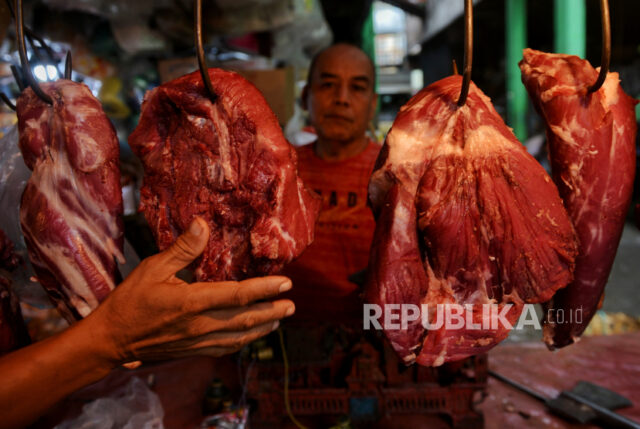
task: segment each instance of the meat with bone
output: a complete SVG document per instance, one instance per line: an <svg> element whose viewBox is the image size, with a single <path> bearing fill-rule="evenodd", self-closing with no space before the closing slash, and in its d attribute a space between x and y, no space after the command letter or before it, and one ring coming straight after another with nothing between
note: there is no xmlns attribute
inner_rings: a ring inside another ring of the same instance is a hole
<svg viewBox="0 0 640 429"><path fill-rule="evenodd" d="M100 103L85 85L65 80L40 85L53 100L52 106L40 100L29 87L17 100L19 144L25 163L33 171L22 197L20 212L21 225L30 259L38 279L65 318L70 322L88 315L114 288L118 268L114 257L123 263L123 243L122 202L119 165L119 147L114 128L104 113Z"/></svg>
<svg viewBox="0 0 640 429"><path fill-rule="evenodd" d="M573 281L568 287L560 291L546 304L544 333L545 341L550 348L564 347L576 341L595 313L601 300L619 243L630 202L635 174L635 144L636 126L634 106L637 102L622 91L617 73L608 73L603 85L596 93L588 93L587 89L597 80L598 72L587 61L574 56L546 53L525 48L524 58L520 63L523 81L537 110L545 120L553 179L557 186L575 228L579 242L579 249Z"/></svg>
<svg viewBox="0 0 640 429"><path fill-rule="evenodd" d="M14 252L14 246L2 230L0 230L0 356L8 352L29 344L30 340L21 312L18 299L12 289L10 277L10 272L18 268L22 261Z"/></svg>
<svg viewBox="0 0 640 429"><path fill-rule="evenodd" d="M396 329L384 315L385 334L404 362L435 366L487 351L508 336L509 326L490 313L483 304L498 304L496 310L511 324L515 323L525 303L536 303L549 300L555 292L571 282L577 245L574 232L557 190L545 171L517 140L494 109L489 99L472 83L466 103L462 108L456 105L462 81L461 76L451 76L428 86L402 107L385 142L369 185L369 198L377 220L366 291L366 301L380 305L398 304L429 305L428 318L432 329L426 331L421 320L405 320L406 329ZM457 329L437 321L437 304L449 304L471 323Z"/></svg>
<svg viewBox="0 0 640 429"><path fill-rule="evenodd" d="M217 69L208 69L217 98L213 103L207 95L198 71L162 85L146 94L139 123L128 142L144 164L145 174L141 195L141 208L154 233L160 249L166 249L198 214L212 226L209 242L202 256L194 262L197 280L234 280L276 272L298 255L312 242L320 202L310 194L297 174L296 152L284 137L275 116L258 90L238 74Z"/></svg>

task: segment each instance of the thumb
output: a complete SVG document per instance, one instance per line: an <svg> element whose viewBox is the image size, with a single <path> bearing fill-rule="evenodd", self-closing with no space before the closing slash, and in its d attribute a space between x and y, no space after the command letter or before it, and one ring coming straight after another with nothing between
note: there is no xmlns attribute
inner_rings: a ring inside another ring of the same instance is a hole
<svg viewBox="0 0 640 429"><path fill-rule="evenodd" d="M186 231L178 237L176 241L167 249L154 257L157 258L154 262L154 267L162 278L168 278L187 266L203 252L208 242L209 232L209 226L201 217L195 217Z"/></svg>

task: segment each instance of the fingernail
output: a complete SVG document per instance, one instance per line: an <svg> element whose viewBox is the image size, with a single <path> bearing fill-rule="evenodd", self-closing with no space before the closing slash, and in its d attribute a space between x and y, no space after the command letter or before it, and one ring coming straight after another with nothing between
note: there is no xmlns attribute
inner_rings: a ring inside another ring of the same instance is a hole
<svg viewBox="0 0 640 429"><path fill-rule="evenodd" d="M276 330L279 327L280 323L279 321L275 321L273 324L272 329L272 331Z"/></svg>
<svg viewBox="0 0 640 429"><path fill-rule="evenodd" d="M292 285L291 281L289 280L287 280L280 285L279 289L279 293L282 293L291 289Z"/></svg>
<svg viewBox="0 0 640 429"><path fill-rule="evenodd" d="M294 306L291 306L286 310L285 317L291 316L294 313L295 309L295 307Z"/></svg>
<svg viewBox="0 0 640 429"><path fill-rule="evenodd" d="M189 227L189 231L192 235L197 236L199 236L203 230L203 228L199 220L195 219L191 222L191 223Z"/></svg>

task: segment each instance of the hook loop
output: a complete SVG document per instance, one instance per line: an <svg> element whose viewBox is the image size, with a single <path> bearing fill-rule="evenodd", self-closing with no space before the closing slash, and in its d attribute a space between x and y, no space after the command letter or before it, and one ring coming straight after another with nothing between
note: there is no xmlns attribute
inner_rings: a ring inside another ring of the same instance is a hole
<svg viewBox="0 0 640 429"><path fill-rule="evenodd" d="M24 28L22 4L22 0L15 0L15 16L16 34L18 45L18 49L21 61L22 68L29 84L38 97L48 104L53 104L53 101L51 97L43 91L34 77L28 61L26 50L24 34Z"/></svg>
<svg viewBox="0 0 640 429"><path fill-rule="evenodd" d="M599 90L604 82L610 66L611 50L611 41L610 18L608 0L600 0L601 21L602 29L602 51L600 71L596 81L588 90L589 93L595 92Z"/></svg>

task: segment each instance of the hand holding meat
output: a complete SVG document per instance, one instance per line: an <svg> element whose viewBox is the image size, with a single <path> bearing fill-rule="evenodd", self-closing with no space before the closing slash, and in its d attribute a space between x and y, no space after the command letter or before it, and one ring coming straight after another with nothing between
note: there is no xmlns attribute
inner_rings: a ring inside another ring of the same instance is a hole
<svg viewBox="0 0 640 429"><path fill-rule="evenodd" d="M107 328L106 337L117 363L138 359L143 360L157 360L196 355L219 356L237 351L246 344L274 330L278 325L278 319L293 314L294 304L288 300L258 303L253 301L267 299L291 288L289 279L276 276L250 279L240 282L199 283L188 284L175 276L176 272L185 267L201 254L208 241L209 229L205 220L196 218L185 233L167 250L142 262L87 320L98 330Z"/></svg>
<svg viewBox="0 0 640 429"><path fill-rule="evenodd" d="M125 362L133 360L156 360L197 355L217 356L235 351L251 341L272 331L277 325L277 320L293 313L293 302L283 300L254 304L256 300L268 299L290 288L291 282L284 277L268 277L240 282L200 283L187 284L175 277L175 273L193 261L205 248L209 234L208 225L197 217L185 233L167 250L142 262L95 311L60 334L3 356L0 360L0 428L12 428L25 426L47 411L50 406L71 393L106 376L112 369Z"/></svg>

